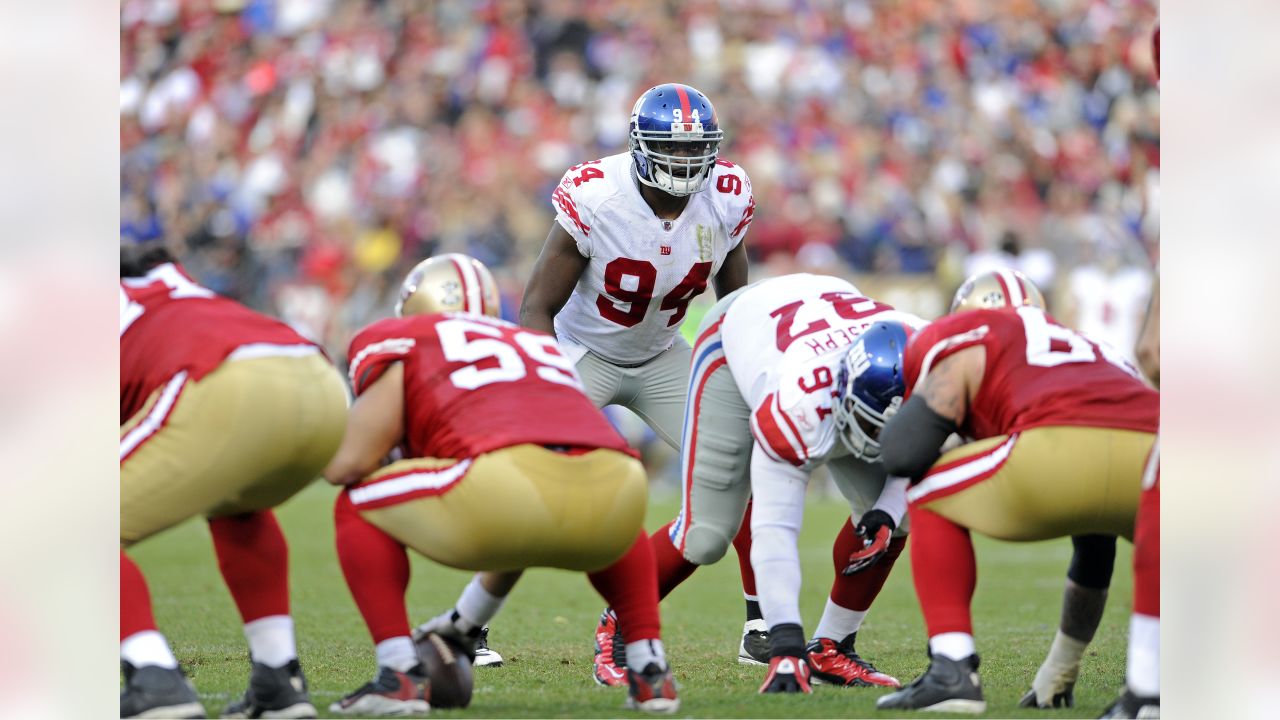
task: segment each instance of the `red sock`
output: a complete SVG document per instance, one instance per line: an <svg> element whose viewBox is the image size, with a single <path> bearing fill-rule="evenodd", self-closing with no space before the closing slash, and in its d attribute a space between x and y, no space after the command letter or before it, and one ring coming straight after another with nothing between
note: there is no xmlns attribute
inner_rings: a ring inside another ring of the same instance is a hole
<svg viewBox="0 0 1280 720"><path fill-rule="evenodd" d="M221 573L245 624L264 617L289 614L288 551L286 540L273 513L269 509L241 515L213 518L208 521Z"/></svg>
<svg viewBox="0 0 1280 720"><path fill-rule="evenodd" d="M120 553L120 636L121 640L139 632L157 629L152 610L150 595L145 579L137 565L128 557L122 549Z"/></svg>
<svg viewBox="0 0 1280 720"><path fill-rule="evenodd" d="M912 542L911 555L914 583L925 621L929 637L948 632L960 632L972 635L970 605L976 585L977 569L969 531L936 513L913 504L909 506Z"/></svg>
<svg viewBox="0 0 1280 720"><path fill-rule="evenodd" d="M628 552L610 567L588 574L589 581L617 614L619 629L627 643L643 640L660 639L660 623L656 574L650 540L641 529L636 541Z"/></svg>
<svg viewBox="0 0 1280 720"><path fill-rule="evenodd" d="M403 545L361 517L350 500L348 492L339 493L335 509L336 541L338 558L349 589L375 643L391 638L410 635L410 628L405 600L410 574L408 555Z"/></svg>
<svg viewBox="0 0 1280 720"><path fill-rule="evenodd" d="M659 599L663 599L676 587L691 575L699 566L686 560L671 541L669 531L675 520L653 533L649 540L657 571L657 583Z"/></svg>
<svg viewBox="0 0 1280 720"><path fill-rule="evenodd" d="M868 610L885 583L893 566L906 545L906 537L892 538L885 553L874 565L852 575L843 575L842 571L848 564L848 558L856 550L862 548L862 540L857 537L852 520L845 523L837 537L833 547L833 561L835 569L835 578L830 597L833 602L846 609L862 612Z"/></svg>
<svg viewBox="0 0 1280 720"><path fill-rule="evenodd" d="M750 557L752 544L751 533L751 503L748 502L742 524L732 543L735 549L739 565L743 591L746 596L757 597L757 591L756 580Z"/></svg>
<svg viewBox="0 0 1280 720"><path fill-rule="evenodd" d="M1160 617L1160 487L1157 479L1156 484L1142 492L1136 521L1134 549L1134 612L1142 615Z"/></svg>

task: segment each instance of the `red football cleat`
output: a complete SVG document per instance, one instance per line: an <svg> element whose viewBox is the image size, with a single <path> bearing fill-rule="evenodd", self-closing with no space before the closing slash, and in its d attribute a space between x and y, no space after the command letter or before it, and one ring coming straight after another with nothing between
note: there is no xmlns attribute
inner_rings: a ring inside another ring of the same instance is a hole
<svg viewBox="0 0 1280 720"><path fill-rule="evenodd" d="M628 685L625 655L625 643L617 628L617 619L611 610L607 609L602 612L595 634L594 665L593 675L596 682L603 686L616 687Z"/></svg>
<svg viewBox="0 0 1280 720"><path fill-rule="evenodd" d="M680 702L677 695L677 687L670 669L662 669L651 662L642 672L638 673L628 670L629 692L626 707L648 713L673 713L679 710Z"/></svg>
<svg viewBox="0 0 1280 720"><path fill-rule="evenodd" d="M770 661L768 673L764 682L760 688L758 693L812 693L812 688L809 681L810 671L806 662L799 657L773 657Z"/></svg>
<svg viewBox="0 0 1280 720"><path fill-rule="evenodd" d="M811 668L814 681L847 687L856 686L871 686L901 688L900 680L881 672L854 652L851 642L847 648L826 637L813 640L806 649L808 662Z"/></svg>

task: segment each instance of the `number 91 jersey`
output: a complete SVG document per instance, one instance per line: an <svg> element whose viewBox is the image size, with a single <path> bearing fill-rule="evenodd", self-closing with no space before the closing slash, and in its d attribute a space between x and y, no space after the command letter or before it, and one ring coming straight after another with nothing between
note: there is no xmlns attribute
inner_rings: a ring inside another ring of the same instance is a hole
<svg viewBox="0 0 1280 720"><path fill-rule="evenodd" d="M404 363L405 451L410 457L469 458L498 449L526 443L588 448L608 448L636 455L585 395L572 363L560 350L553 337L500 320L471 314L449 313L386 319L367 326L352 339L348 355L351 386L359 396L395 362Z"/></svg>
<svg viewBox="0 0 1280 720"><path fill-rule="evenodd" d="M652 212L633 179L631 155L624 153L571 167L553 193L552 200L559 224L574 238L578 251L590 261L565 306L555 318L555 330L576 362L587 349L618 365L634 365L647 361L671 346L690 300L703 292L710 278L718 272L727 254L741 242L755 212L750 181L742 168L722 159L716 162L707 189L693 194L679 218L663 221Z"/></svg>
<svg viewBox="0 0 1280 720"><path fill-rule="evenodd" d="M761 280L743 289L724 314L721 336L727 363L742 396L751 409L751 431L763 450L774 460L809 469L845 451L838 439L832 410L836 372L845 353L857 342L859 336L876 321L897 321L916 329L925 325L922 319L862 296L855 286L841 278L801 273Z"/></svg>

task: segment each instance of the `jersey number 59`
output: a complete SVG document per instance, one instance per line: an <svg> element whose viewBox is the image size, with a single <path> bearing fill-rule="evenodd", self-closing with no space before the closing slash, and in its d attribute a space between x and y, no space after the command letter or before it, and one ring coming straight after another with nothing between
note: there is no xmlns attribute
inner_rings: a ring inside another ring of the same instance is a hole
<svg viewBox="0 0 1280 720"><path fill-rule="evenodd" d="M462 319L453 319L437 323L436 328L442 352L447 361L468 363L449 375L450 382L461 389L472 390L494 383L519 381L527 376L531 367L536 377L549 382L565 385L581 390L582 385L570 360L562 354L554 338L546 335L524 331L506 332L501 328Z"/></svg>

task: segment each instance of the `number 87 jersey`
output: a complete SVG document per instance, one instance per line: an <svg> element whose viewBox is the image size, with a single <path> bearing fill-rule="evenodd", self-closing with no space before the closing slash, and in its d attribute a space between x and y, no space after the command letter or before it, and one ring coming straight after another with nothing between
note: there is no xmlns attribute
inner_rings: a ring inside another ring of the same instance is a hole
<svg viewBox="0 0 1280 720"><path fill-rule="evenodd" d="M553 193L552 200L560 226L574 239L578 252L589 261L569 299L555 319L556 332L576 362L587 349L618 365L641 364L671 347L690 300L703 292L728 255L743 239L755 211L750 181L742 168L722 159L717 161L706 189L689 195L689 203L675 220L658 219L642 196L632 174L632 155L625 153L571 167Z"/></svg>
<svg viewBox="0 0 1280 720"><path fill-rule="evenodd" d="M554 337L490 317L462 313L443 313L387 319L371 324L359 332L351 342L348 358L351 386L357 395L364 393L396 361L404 364L403 392L405 412L404 450L409 457L469 458L498 449L526 443L584 448L606 448L636 455L585 395L572 363L562 354Z"/></svg>

